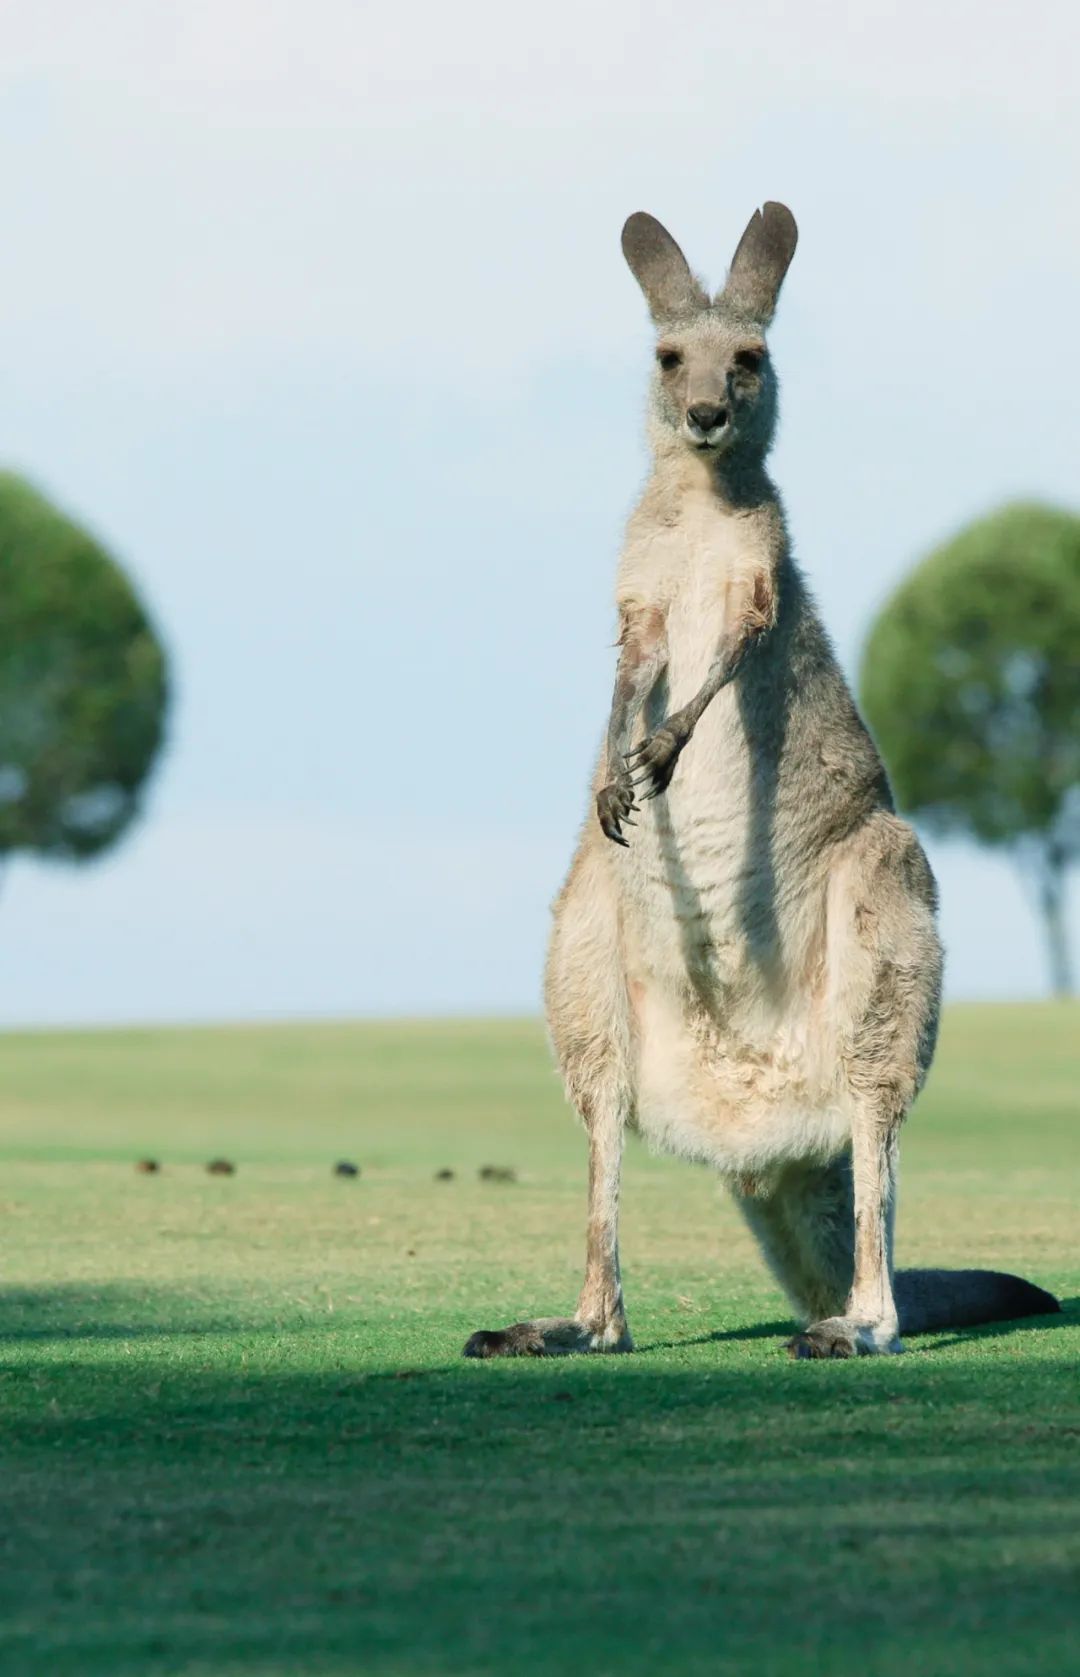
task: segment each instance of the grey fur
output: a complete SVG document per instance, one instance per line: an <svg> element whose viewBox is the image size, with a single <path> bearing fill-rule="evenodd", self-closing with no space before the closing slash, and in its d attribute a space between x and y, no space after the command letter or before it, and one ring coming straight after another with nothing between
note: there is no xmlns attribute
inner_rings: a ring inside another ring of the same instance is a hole
<svg viewBox="0 0 1080 1677"><path fill-rule="evenodd" d="M795 1356L821 1357L899 1351L899 1332L1052 1309L1056 1302L1026 1282L982 1272L892 1274L893 1214L899 1129L930 1067L938 1026L941 974L934 880L915 834L895 815L885 771L855 706L789 545L781 500L765 469L776 421L777 384L763 335L796 243L795 222L783 205L767 204L743 233L724 290L710 303L669 234L649 216L631 217L622 243L660 329L648 420L655 467L628 525L617 585L620 654L607 736L593 782L597 816L588 819L555 911L546 974L547 1021L567 1090L590 1135L586 1278L574 1317L544 1318L472 1336L469 1356L631 1350L619 1268L617 1229L622 1137L633 1126L657 1147L712 1164L727 1181L806 1330L791 1343Z"/></svg>
<svg viewBox="0 0 1080 1677"><path fill-rule="evenodd" d="M732 311L767 325L773 317L780 288L795 251L797 240L797 227L791 212L782 204L768 201L762 209L755 212L744 232L734 255L726 284L718 300Z"/></svg>
<svg viewBox="0 0 1080 1677"><path fill-rule="evenodd" d="M692 274L681 250L670 234L656 219L644 212L637 212L628 218L622 232L622 246L625 257L644 293L654 320L658 322L692 314L707 303L707 296Z"/></svg>

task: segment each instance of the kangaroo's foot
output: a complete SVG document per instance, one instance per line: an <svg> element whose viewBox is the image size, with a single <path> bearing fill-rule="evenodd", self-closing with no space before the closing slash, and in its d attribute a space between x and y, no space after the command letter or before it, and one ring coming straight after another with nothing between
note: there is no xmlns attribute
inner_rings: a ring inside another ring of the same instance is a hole
<svg viewBox="0 0 1080 1677"><path fill-rule="evenodd" d="M797 1359L845 1358L861 1355L897 1354L903 1350L895 1325L875 1324L847 1316L828 1318L809 1326L790 1340L787 1347L790 1355Z"/></svg>
<svg viewBox="0 0 1080 1677"><path fill-rule="evenodd" d="M558 1356L604 1352L630 1352L633 1348L633 1343L624 1317L619 1317L601 1326L573 1318L549 1318L517 1323L501 1330L479 1330L470 1337L463 1350L463 1355L472 1358L519 1356Z"/></svg>

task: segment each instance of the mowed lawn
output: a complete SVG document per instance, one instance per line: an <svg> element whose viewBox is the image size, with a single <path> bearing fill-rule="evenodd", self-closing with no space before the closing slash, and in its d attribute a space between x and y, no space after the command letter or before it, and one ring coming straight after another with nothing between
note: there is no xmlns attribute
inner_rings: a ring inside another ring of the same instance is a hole
<svg viewBox="0 0 1080 1677"><path fill-rule="evenodd" d="M1080 1668L1080 1007L1044 1006L952 1010L930 1085L904 1136L900 1262L1002 1265L1029 1275L1067 1300L1064 1316L912 1341L904 1358L813 1364L786 1360L787 1312L733 1209L707 1172L629 1150L624 1197L624 1265L635 1357L466 1363L459 1350L471 1330L573 1307L582 1255L584 1141L561 1099L538 1024L502 1022L9 1036L0 1040L0 1669L9 1677L108 1673L635 1674L1063 1674ZM480 1181L486 1164L513 1169L514 1182ZM212 1156L235 1160L235 1176L207 1176ZM356 1180L331 1174L339 1157L363 1167ZM162 1160L157 1176L134 1171L144 1155Z"/></svg>

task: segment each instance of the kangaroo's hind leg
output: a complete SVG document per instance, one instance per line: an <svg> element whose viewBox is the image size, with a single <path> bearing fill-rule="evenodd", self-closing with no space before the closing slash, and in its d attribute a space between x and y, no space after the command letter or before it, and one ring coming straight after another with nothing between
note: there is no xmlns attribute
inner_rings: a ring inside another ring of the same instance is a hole
<svg viewBox="0 0 1080 1677"><path fill-rule="evenodd" d="M850 1149L829 1163L792 1161L763 1200L746 1198L740 1203L771 1265L807 1326L788 1347L796 1357L845 1357L902 1350L893 1285L893 1218L899 1128L925 1077L933 1053L939 1008L941 954L934 924L935 894L929 867L910 828L882 812L855 835L837 861L828 900L825 1026L830 1050L836 1057L836 1087L851 1121Z"/></svg>
<svg viewBox="0 0 1080 1677"><path fill-rule="evenodd" d="M800 1323L811 1323L841 1314L851 1291L854 1268L854 1204L851 1154L847 1152L827 1163L797 1161L788 1165L762 1193L760 1187L734 1185L735 1198L770 1267L785 1292Z"/></svg>
<svg viewBox="0 0 1080 1677"><path fill-rule="evenodd" d="M547 1020L568 1093L586 1125L589 1146L588 1207L585 1278L574 1317L539 1318L473 1334L465 1346L465 1356L559 1355L633 1349L625 1315L618 1255L618 1212L623 1136L633 1105L629 1005L618 936L618 914L606 861L585 839L556 907L546 978Z"/></svg>
<svg viewBox="0 0 1080 1677"><path fill-rule="evenodd" d="M763 1198L736 1193L736 1198L769 1264L805 1327L788 1344L795 1357L831 1358L900 1350L897 1314L892 1292L892 1249L895 1170L895 1132L887 1128L879 1139L871 1122L861 1127L863 1180L859 1181L854 1138L861 1128L856 1120L851 1148L826 1164L794 1163L779 1175Z"/></svg>
<svg viewBox="0 0 1080 1677"><path fill-rule="evenodd" d="M801 1357L849 1356L902 1350L893 1284L892 1232L899 1129L929 1069L935 1043L940 1002L941 952L935 925L936 893L930 868L910 827L890 814L880 813L855 835L835 867L828 900L827 1006L839 1063L839 1079L851 1116L851 1163L853 1263L850 1290L840 1313L815 1320L791 1343L792 1354Z"/></svg>

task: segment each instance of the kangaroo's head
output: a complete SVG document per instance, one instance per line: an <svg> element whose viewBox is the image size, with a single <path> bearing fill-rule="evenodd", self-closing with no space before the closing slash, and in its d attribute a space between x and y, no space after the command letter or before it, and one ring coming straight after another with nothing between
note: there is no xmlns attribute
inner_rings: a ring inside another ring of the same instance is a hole
<svg viewBox="0 0 1080 1677"><path fill-rule="evenodd" d="M735 251L725 286L712 298L693 275L680 248L663 226L648 214L638 212L627 220L622 236L623 252L643 291L658 333L652 392L652 415L658 441L683 447L707 461L736 453L745 458L763 458L771 444L775 426L777 388L765 337L798 236L794 219L787 207L771 201L753 215Z"/></svg>

